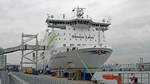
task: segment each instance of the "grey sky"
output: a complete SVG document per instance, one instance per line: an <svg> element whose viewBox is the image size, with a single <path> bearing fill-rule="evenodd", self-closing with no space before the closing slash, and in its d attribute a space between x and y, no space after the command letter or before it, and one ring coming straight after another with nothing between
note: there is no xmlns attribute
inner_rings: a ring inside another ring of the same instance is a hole
<svg viewBox="0 0 150 84"><path fill-rule="evenodd" d="M53 14L56 16L54 17L59 17L64 13L69 16L71 16L71 11L74 7L78 5L82 7L86 7L86 13L97 21L101 21L99 20L103 17L111 17L112 19L112 27L111 29L107 31L106 36L108 42L112 47L114 51L113 54L107 62L108 63L133 63L138 61L139 57L144 57L144 61L149 61L150 57L150 23L150 10L149 12L150 6L150 0L0 0L0 37L1 41L0 42L0 46L5 47L3 48L14 46L20 43L21 41L21 32L34 34L42 31L47 28L46 27L45 20L47 16L45 15L48 13ZM19 63L20 61L20 56L21 58L20 52L16 52L18 53L8 54L8 62L11 63Z"/></svg>

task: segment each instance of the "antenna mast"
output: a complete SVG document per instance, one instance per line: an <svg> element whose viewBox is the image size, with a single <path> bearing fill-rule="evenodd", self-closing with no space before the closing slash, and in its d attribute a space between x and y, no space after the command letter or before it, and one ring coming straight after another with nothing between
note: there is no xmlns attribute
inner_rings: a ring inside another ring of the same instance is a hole
<svg viewBox="0 0 150 84"><path fill-rule="evenodd" d="M78 7L73 9L72 11L75 12L76 16L76 18L85 18L83 17L84 13L84 9L86 8L80 8L78 5Z"/></svg>

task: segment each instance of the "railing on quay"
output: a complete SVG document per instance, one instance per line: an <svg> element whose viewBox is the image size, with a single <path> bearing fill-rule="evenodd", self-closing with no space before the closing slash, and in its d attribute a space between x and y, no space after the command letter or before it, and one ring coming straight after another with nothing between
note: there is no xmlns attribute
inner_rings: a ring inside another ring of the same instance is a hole
<svg viewBox="0 0 150 84"><path fill-rule="evenodd" d="M6 73L0 72L0 79L4 81L0 82L0 84L91 84L91 82L81 82L75 81L63 80L55 78L51 78L44 76L40 75L36 76L38 75L32 75L26 74L19 72L8 72L10 73L4 72Z"/></svg>

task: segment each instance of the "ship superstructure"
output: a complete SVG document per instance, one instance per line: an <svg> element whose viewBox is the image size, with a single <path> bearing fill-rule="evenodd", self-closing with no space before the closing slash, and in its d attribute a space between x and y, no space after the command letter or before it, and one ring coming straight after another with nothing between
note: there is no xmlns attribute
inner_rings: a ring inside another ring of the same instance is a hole
<svg viewBox="0 0 150 84"><path fill-rule="evenodd" d="M52 70L60 68L60 67L65 68L71 68L80 69L85 68L92 69L96 68L101 65L104 64L111 54L112 53L112 49L103 44L104 43L102 39L102 37L104 33L104 31L108 30L108 28L111 24L110 22L106 21L100 22L102 23L92 21L92 19L83 17L84 13L84 8L80 8L78 7L72 10L75 12L76 17L73 19L67 20L69 19L56 19L52 17L54 16L48 16L46 22L48 26L48 28L46 31L46 35L44 39L44 45L46 45L46 49L45 50L42 54L42 56L39 61L38 64L38 69L44 69L46 68Z"/></svg>

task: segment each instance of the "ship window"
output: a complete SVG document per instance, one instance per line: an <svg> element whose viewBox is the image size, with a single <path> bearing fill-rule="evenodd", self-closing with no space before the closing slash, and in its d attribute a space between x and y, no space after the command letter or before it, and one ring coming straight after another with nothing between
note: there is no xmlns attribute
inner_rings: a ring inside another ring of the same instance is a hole
<svg viewBox="0 0 150 84"><path fill-rule="evenodd" d="M97 31L100 29L96 28L96 32Z"/></svg>
<svg viewBox="0 0 150 84"><path fill-rule="evenodd" d="M86 46L86 44L81 44L84 46Z"/></svg>
<svg viewBox="0 0 150 84"><path fill-rule="evenodd" d="M80 46L82 44L77 44L77 46Z"/></svg>
<svg viewBox="0 0 150 84"><path fill-rule="evenodd" d="M60 41L60 38L59 39Z"/></svg>
<svg viewBox="0 0 150 84"><path fill-rule="evenodd" d="M85 21L85 24L87 24L87 21Z"/></svg>
<svg viewBox="0 0 150 84"><path fill-rule="evenodd" d="M97 41L96 39L95 41Z"/></svg>
<svg viewBox="0 0 150 84"><path fill-rule="evenodd" d="M76 24L77 24L76 20L75 23Z"/></svg>
<svg viewBox="0 0 150 84"><path fill-rule="evenodd" d="M67 48L67 53L69 50L69 48Z"/></svg>
<svg viewBox="0 0 150 84"><path fill-rule="evenodd" d="M70 40L71 40L71 39L70 38Z"/></svg>
<svg viewBox="0 0 150 84"><path fill-rule="evenodd" d="M63 39L66 40L66 38Z"/></svg>
<svg viewBox="0 0 150 84"><path fill-rule="evenodd" d="M72 50L75 50L75 47L73 47Z"/></svg>
<svg viewBox="0 0 150 84"><path fill-rule="evenodd" d="M75 30L75 28L72 29Z"/></svg>
<svg viewBox="0 0 150 84"><path fill-rule="evenodd" d="M79 23L80 23L79 19L78 22Z"/></svg>
<svg viewBox="0 0 150 84"><path fill-rule="evenodd" d="M70 44L70 46L74 46L74 44Z"/></svg>
<svg viewBox="0 0 150 84"><path fill-rule="evenodd" d="M66 47L66 44L63 44L63 47Z"/></svg>
<svg viewBox="0 0 150 84"><path fill-rule="evenodd" d="M69 24L69 22L66 22L66 24Z"/></svg>
<svg viewBox="0 0 150 84"><path fill-rule="evenodd" d="M64 34L65 36L65 33Z"/></svg>

